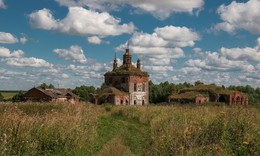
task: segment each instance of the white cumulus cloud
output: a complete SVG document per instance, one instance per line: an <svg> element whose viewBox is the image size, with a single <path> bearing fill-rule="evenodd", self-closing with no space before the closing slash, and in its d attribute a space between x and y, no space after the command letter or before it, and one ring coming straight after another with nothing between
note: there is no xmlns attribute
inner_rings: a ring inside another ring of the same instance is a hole
<svg viewBox="0 0 260 156"><path fill-rule="evenodd" d="M228 71L226 72L235 71L244 71L249 72L254 70L254 66L249 63L246 61L234 60L230 60L216 52L206 52L205 54L205 58L201 59L191 59L186 62L187 65L191 67L195 67L200 68L203 70L212 71Z"/></svg>
<svg viewBox="0 0 260 156"><path fill-rule="evenodd" d="M233 60L241 60L256 61L260 62L260 47L259 49L260 36L257 40L257 43L256 47L250 48L252 47L238 48L228 48L222 47L220 50L221 54L227 58Z"/></svg>
<svg viewBox="0 0 260 156"><path fill-rule="evenodd" d="M159 27L155 28L152 34L140 32L135 32L129 41L131 51L136 54L141 58L144 65L148 67L147 69L155 71L163 66L168 66L173 63L175 59L180 58L185 56L184 52L181 47L193 46L197 40L201 39L200 38L199 34L186 27L177 27L170 25L171 26ZM116 48L118 50L122 50L126 47L123 44ZM164 68L169 71L172 68Z"/></svg>
<svg viewBox="0 0 260 156"><path fill-rule="evenodd" d="M23 58L8 58L5 60L7 64L11 66L22 67L52 67L53 65L42 59L37 58L33 57L28 57L30 58L21 57Z"/></svg>
<svg viewBox="0 0 260 156"><path fill-rule="evenodd" d="M75 62L84 63L82 64L87 63L87 58L85 57L83 49L79 46L77 45L73 45L68 49L54 49L53 52L57 54L58 54L58 56L67 60L73 60Z"/></svg>
<svg viewBox="0 0 260 156"><path fill-rule="evenodd" d="M170 26L166 26L161 28L156 28L155 31L156 34L163 39L169 42L169 44L171 44L177 47L183 47L190 46L194 46L195 42L195 41L200 40L200 38L199 34L186 27L180 27Z"/></svg>
<svg viewBox="0 0 260 156"><path fill-rule="evenodd" d="M27 38L24 36L20 38L20 42L23 44L25 44L27 42Z"/></svg>
<svg viewBox="0 0 260 156"><path fill-rule="evenodd" d="M49 30L55 30L65 34L82 35L106 36L113 36L120 35L126 33L131 33L134 31L135 27L133 23L123 24L120 25L121 20L110 15L109 13L105 12L100 13L95 11L90 10L80 7L70 7L67 15L64 19L58 20L54 19L51 11L47 9L43 9L32 13L29 16L29 21L32 27Z"/></svg>
<svg viewBox="0 0 260 156"><path fill-rule="evenodd" d="M18 41L18 39L11 34L9 33L4 32L0 32L0 43L11 44L19 42Z"/></svg>
<svg viewBox="0 0 260 156"><path fill-rule="evenodd" d="M217 12L220 16L223 21L224 22L216 24L214 27L215 30L221 30L225 31L229 33L235 33L236 30L241 29L248 31L254 34L260 34L260 26L259 28L260 22L260 1L258 0L250 0L244 3L241 3L234 1L230 4L226 6L227 5L222 5L218 8Z"/></svg>
<svg viewBox="0 0 260 156"><path fill-rule="evenodd" d="M51 11L48 9L44 8L44 9L36 11L30 14L29 14L28 18L29 16L29 22L31 26L35 28L49 30L56 29L58 25L58 23L54 18Z"/></svg>
<svg viewBox="0 0 260 156"><path fill-rule="evenodd" d="M121 7L126 6L124 5L129 5L138 10L140 10L144 12L147 12L160 19L164 19L168 17L173 13L178 12L186 12L191 14L195 11L196 11L200 10L203 6L204 4L204 0L159 0L161 1L155 0L103 0L79 0L81 1L75 0L54 0L57 1L60 5L71 6L87 6L92 9L97 10L117 10Z"/></svg>
<svg viewBox="0 0 260 156"><path fill-rule="evenodd" d="M0 0L0 8L6 8L6 5L4 4L4 0Z"/></svg>
<svg viewBox="0 0 260 156"><path fill-rule="evenodd" d="M16 50L12 52L8 49L4 47L0 47L0 60L1 62L5 62L8 65L18 67L50 67L54 66L50 63L42 59L37 58L33 57L28 57L30 58L24 57L24 53L25 54L22 50Z"/></svg>
<svg viewBox="0 0 260 156"><path fill-rule="evenodd" d="M12 52L8 49L4 47L0 47L0 58L11 58L9 57L19 58L23 56L24 54L25 53L21 50L17 50Z"/></svg>
<svg viewBox="0 0 260 156"><path fill-rule="evenodd" d="M88 37L88 39L87 39L89 43L96 44L101 44L102 40L97 36L90 36L92 37Z"/></svg>

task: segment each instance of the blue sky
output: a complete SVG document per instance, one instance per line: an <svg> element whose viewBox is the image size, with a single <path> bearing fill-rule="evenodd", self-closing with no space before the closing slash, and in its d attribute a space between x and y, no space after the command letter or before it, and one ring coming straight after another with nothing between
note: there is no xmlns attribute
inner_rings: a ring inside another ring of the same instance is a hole
<svg viewBox="0 0 260 156"><path fill-rule="evenodd" d="M51 83L58 87L71 88L82 85L93 85L97 87L103 83L103 74L112 69L112 62L116 52L119 63L121 61L126 42L130 43L130 49L133 56L133 64L139 58L141 59L142 69L149 72L151 80L156 83L167 81L177 83L189 82L193 83L198 80L208 83L214 83L220 85L249 85L259 88L260 80L260 0L239 0L235 1L221 0L214 1L210 0L141 0L43 0L39 1L31 0L22 1L8 0L0 0L0 90L25 90L43 83Z"/></svg>

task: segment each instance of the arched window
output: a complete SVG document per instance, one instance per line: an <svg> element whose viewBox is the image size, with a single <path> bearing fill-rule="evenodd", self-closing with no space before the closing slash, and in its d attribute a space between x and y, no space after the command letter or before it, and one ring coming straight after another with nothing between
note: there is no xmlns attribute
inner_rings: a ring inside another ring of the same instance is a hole
<svg viewBox="0 0 260 156"><path fill-rule="evenodd" d="M134 91L137 91L137 83L135 81L134 86Z"/></svg>
<svg viewBox="0 0 260 156"><path fill-rule="evenodd" d="M125 77L122 77L121 81L123 82L121 83L125 83L126 81Z"/></svg>
<svg viewBox="0 0 260 156"><path fill-rule="evenodd" d="M143 83L142 86L142 91L145 92L145 83Z"/></svg>
<svg viewBox="0 0 260 156"><path fill-rule="evenodd" d="M113 81L111 77L109 79L109 84L112 84L112 80Z"/></svg>
<svg viewBox="0 0 260 156"><path fill-rule="evenodd" d="M137 97L135 95L134 100L134 105L138 104L137 103Z"/></svg>

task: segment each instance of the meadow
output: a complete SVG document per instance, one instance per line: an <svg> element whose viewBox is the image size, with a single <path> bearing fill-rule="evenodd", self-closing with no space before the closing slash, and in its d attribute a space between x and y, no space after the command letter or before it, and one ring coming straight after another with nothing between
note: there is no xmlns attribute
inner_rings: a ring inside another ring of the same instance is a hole
<svg viewBox="0 0 260 156"><path fill-rule="evenodd" d="M7 103L2 103L0 106L0 155L105 155L123 155L127 156L132 155L202 155L260 155L260 109L251 107L208 106L177 105L173 106L158 106L154 105L137 107L133 106L124 107L107 105L99 106L84 103L76 105L65 104L37 103L21 103L17 104Z"/></svg>
<svg viewBox="0 0 260 156"><path fill-rule="evenodd" d="M5 100L11 100L15 95L19 93L19 91L0 91L0 95L1 93L3 97Z"/></svg>

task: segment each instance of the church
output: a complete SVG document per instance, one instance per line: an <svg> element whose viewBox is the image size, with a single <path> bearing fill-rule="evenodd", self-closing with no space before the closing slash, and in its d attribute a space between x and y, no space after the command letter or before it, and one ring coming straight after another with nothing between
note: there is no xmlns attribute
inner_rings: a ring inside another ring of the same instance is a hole
<svg viewBox="0 0 260 156"><path fill-rule="evenodd" d="M102 90L101 90L99 94L93 95L93 103L100 104L107 103L111 103L115 105L145 105L149 104L149 76L147 72L142 71L141 67L141 63L140 59L138 59L135 67L132 63L132 56L130 52L129 47L127 47L123 56L123 64L120 66L118 66L118 62L116 58L114 59L112 71L109 71L104 74L104 86Z"/></svg>

